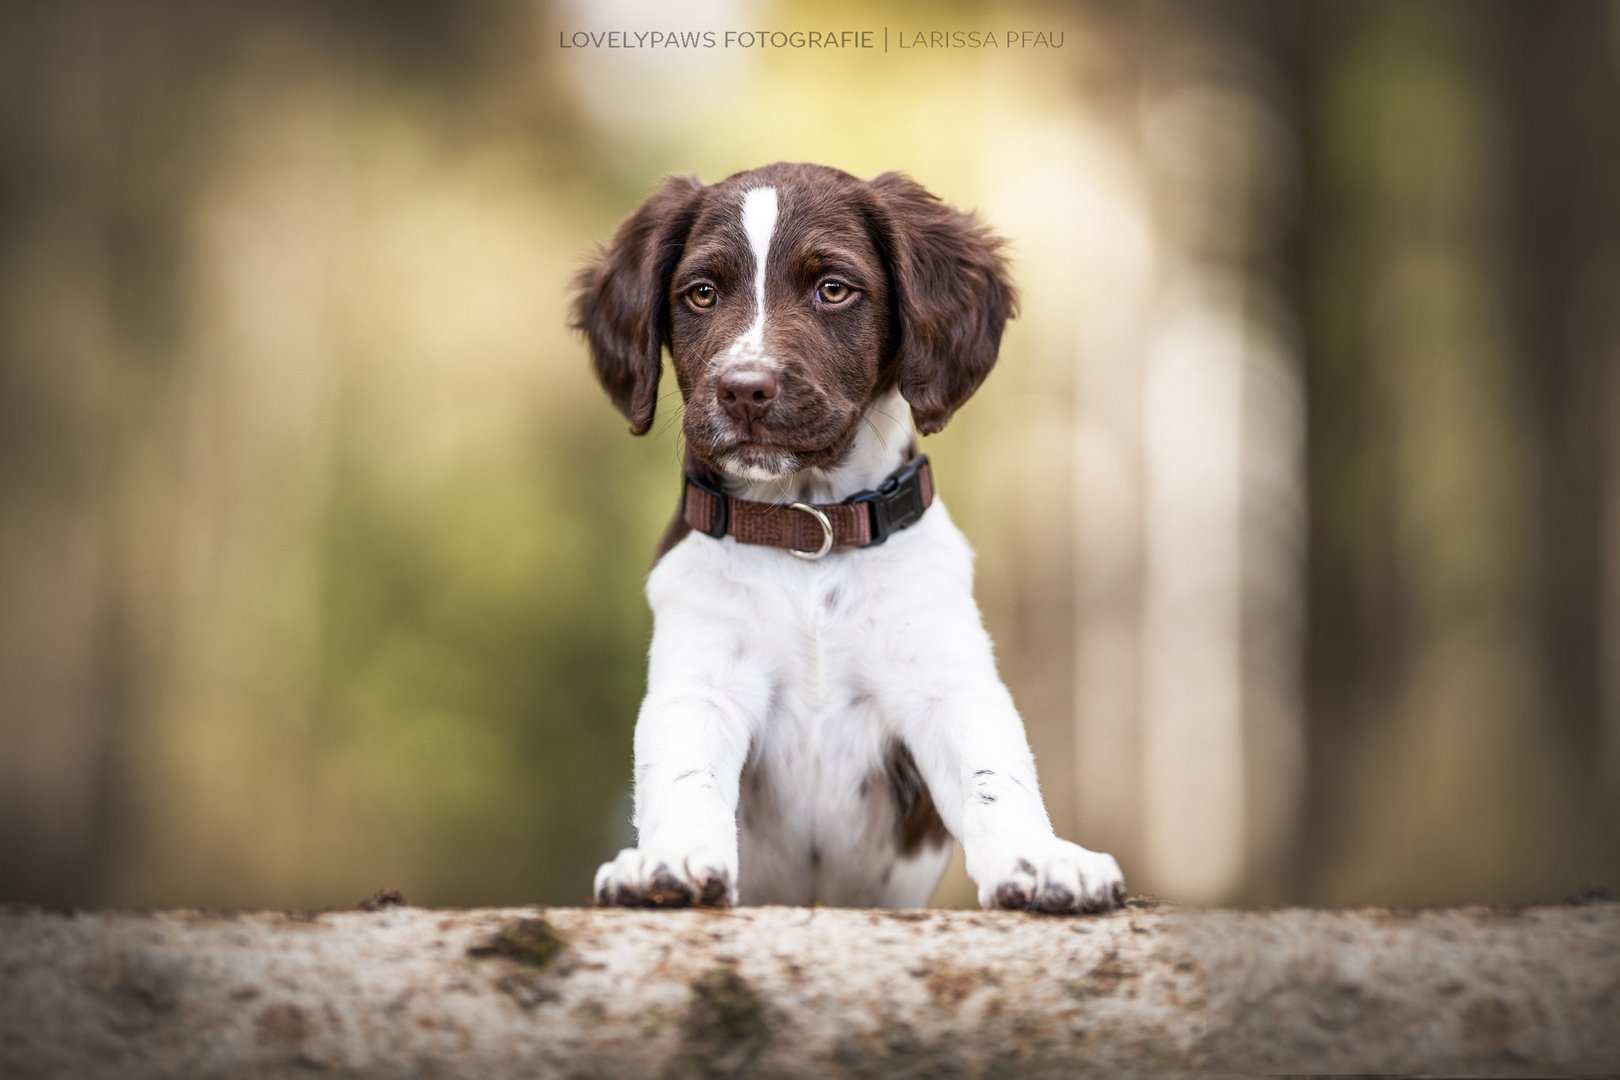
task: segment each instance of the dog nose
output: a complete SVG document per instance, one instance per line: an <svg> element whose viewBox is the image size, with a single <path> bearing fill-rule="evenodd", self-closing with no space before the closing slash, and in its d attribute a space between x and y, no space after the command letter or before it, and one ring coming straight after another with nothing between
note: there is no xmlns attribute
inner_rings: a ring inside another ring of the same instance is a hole
<svg viewBox="0 0 1620 1080"><path fill-rule="evenodd" d="M722 407L734 419L745 422L761 418L772 405L779 391L779 383L775 375L767 371L751 369L736 369L724 373L718 381L717 396Z"/></svg>

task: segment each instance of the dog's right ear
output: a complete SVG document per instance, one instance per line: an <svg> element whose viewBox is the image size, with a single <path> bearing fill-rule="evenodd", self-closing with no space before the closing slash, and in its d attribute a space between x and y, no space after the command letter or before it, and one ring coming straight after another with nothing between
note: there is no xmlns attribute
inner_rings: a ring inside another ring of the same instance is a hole
<svg viewBox="0 0 1620 1080"><path fill-rule="evenodd" d="M694 177L668 177L620 227L609 245L576 276L570 326L586 335L599 380L616 407L629 419L633 435L645 434L651 426L657 401L662 348L669 343L668 291L670 280L698 208L703 185Z"/></svg>

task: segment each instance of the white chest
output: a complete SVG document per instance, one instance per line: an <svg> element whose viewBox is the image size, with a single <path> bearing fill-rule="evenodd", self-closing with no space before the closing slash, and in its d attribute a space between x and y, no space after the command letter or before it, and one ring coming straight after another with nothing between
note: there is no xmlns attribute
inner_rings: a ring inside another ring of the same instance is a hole
<svg viewBox="0 0 1620 1080"><path fill-rule="evenodd" d="M897 683L928 682L920 667L933 661L912 646L918 624L962 617L964 599L971 603L971 556L942 505L936 504L918 525L877 547L806 562L782 551L692 535L667 554L653 573L648 591L656 619L651 677L690 680L696 692L713 693L724 707L747 712L752 737L739 790L738 814L743 902L924 903L945 849L928 852L931 871L919 897L915 883L898 898L892 871L907 860L900 837L905 801L896 795L894 718L878 703L891 700ZM968 633L983 633L970 607Z"/></svg>

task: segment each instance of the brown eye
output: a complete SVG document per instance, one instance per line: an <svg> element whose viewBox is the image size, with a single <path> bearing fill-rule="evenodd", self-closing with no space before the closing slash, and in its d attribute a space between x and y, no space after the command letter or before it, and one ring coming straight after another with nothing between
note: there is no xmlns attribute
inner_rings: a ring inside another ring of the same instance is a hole
<svg viewBox="0 0 1620 1080"><path fill-rule="evenodd" d="M705 282L691 287L686 294L686 298L692 306L701 309L713 308L718 296L717 288Z"/></svg>
<svg viewBox="0 0 1620 1080"><path fill-rule="evenodd" d="M845 283L835 280L827 280L818 285L816 292L817 299L823 303L833 305L844 303L853 295L853 290Z"/></svg>

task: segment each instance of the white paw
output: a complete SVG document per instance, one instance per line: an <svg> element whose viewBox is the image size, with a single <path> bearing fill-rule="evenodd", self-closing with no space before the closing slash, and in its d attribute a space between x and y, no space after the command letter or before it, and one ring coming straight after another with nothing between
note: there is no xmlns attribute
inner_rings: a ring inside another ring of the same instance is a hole
<svg viewBox="0 0 1620 1080"><path fill-rule="evenodd" d="M979 903L986 909L1024 910L1053 914L1102 913L1123 905L1126 894L1122 873L1112 855L1092 851L1062 839L1050 838L997 855L990 872L979 878Z"/></svg>
<svg viewBox="0 0 1620 1080"><path fill-rule="evenodd" d="M712 850L699 848L686 853L628 848L600 867L595 878L594 895L597 906L667 907L704 906L727 906L736 903L736 872L731 862Z"/></svg>

